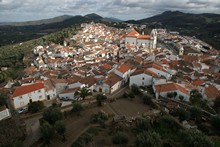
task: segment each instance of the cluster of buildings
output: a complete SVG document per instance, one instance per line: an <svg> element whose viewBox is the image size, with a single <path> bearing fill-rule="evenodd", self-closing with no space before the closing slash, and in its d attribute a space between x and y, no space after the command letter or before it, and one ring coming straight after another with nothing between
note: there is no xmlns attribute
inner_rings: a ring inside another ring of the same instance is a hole
<svg viewBox="0 0 220 147"><path fill-rule="evenodd" d="M157 32L158 36L158 40L168 45L173 47L177 53L177 54L182 55L196 56L200 56L204 54L217 55L218 55L218 51L214 49L208 44L198 39L194 36L194 37L187 36L183 36L179 35L179 32L168 32L164 29L158 29Z"/></svg>
<svg viewBox="0 0 220 147"><path fill-rule="evenodd" d="M103 24L98 24L91 23L89 24L82 24L82 29L70 38L75 42L75 46L68 46L64 42L64 46L53 44L45 47L39 46L33 49L34 57L32 65L26 68L24 76L19 81L10 81L3 89L10 89L10 100L15 110L27 106L29 102L40 101L50 100L58 97L66 99L75 99L78 91L84 87L88 89L93 93L100 93L111 94L118 90L125 85L152 86L156 99L160 96L167 98L168 93L175 93L174 99L186 101L189 101L190 91L197 89L207 101L212 102L218 96L220 96L220 63L219 52L211 48L206 48L207 52L203 50L207 45L194 38L185 36L181 36L177 33L167 33L166 30L158 29L153 29L150 35L141 34L132 28L124 29L119 29L107 26ZM158 48L157 40L162 41L167 44L172 43L175 49L178 49L179 54L176 54L166 48ZM188 48L199 53L189 53Z"/></svg>

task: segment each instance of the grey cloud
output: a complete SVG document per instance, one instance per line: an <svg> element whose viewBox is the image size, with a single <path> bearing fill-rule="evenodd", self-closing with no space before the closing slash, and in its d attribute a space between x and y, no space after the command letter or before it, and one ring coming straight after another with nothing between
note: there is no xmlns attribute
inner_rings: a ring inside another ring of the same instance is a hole
<svg viewBox="0 0 220 147"><path fill-rule="evenodd" d="M8 19L10 16L14 16L12 18L23 15L23 14L28 13L33 17L42 15L43 17L47 17L59 15L64 14L71 14L73 15L80 14L84 15L92 12L97 13L101 15L118 17L121 19L135 19L142 18L158 14L164 11L169 10L179 10L184 12L203 13L220 13L220 0L160 0L44 0L40 1L36 0L0 0L0 20Z"/></svg>
<svg viewBox="0 0 220 147"><path fill-rule="evenodd" d="M207 1L201 0L190 0L186 3L188 4L192 4L203 5L207 5L209 3Z"/></svg>
<svg viewBox="0 0 220 147"><path fill-rule="evenodd" d="M57 11L62 12L75 12L79 11L77 12L84 11L95 10L96 6L96 4L97 6L99 1L95 0L96 1L84 0L79 0L77 1L72 1L66 2L64 6L59 7L59 10Z"/></svg>

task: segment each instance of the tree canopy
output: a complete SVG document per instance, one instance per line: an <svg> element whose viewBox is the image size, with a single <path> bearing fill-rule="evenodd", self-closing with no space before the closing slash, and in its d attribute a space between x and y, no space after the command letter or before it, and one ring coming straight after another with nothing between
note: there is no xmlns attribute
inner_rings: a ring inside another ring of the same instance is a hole
<svg viewBox="0 0 220 147"><path fill-rule="evenodd" d="M42 141L43 140L45 144L49 145L51 140L53 139L55 133L53 127L47 122L45 122L40 128L41 133L42 137Z"/></svg>
<svg viewBox="0 0 220 147"><path fill-rule="evenodd" d="M65 140L65 138L66 126L63 120L59 120L58 122L57 120L54 126L54 127L56 131L59 135L63 136L63 140Z"/></svg>
<svg viewBox="0 0 220 147"><path fill-rule="evenodd" d="M53 107L46 109L43 113L43 119L47 121L49 124L54 125L56 121L61 120L62 120L63 117L61 111L59 109L55 108L51 108Z"/></svg>
<svg viewBox="0 0 220 147"><path fill-rule="evenodd" d="M209 138L202 133L196 130L186 130L188 131L183 131L181 134L182 138L182 142L184 146L191 147L213 147L214 145L210 138Z"/></svg>
<svg viewBox="0 0 220 147"><path fill-rule="evenodd" d="M101 106L103 101L104 101L108 98L104 95L102 94L97 94L96 96L96 100L98 104L98 106Z"/></svg>
<svg viewBox="0 0 220 147"><path fill-rule="evenodd" d="M154 132L149 132L151 131L147 132L145 132L147 131L143 132L137 135L135 143L135 146L140 147L158 147L162 146L161 142L160 135Z"/></svg>
<svg viewBox="0 0 220 147"><path fill-rule="evenodd" d="M128 142L128 135L126 133L122 132L118 132L115 134L114 135L112 138L112 142L115 144L127 144Z"/></svg>
<svg viewBox="0 0 220 147"><path fill-rule="evenodd" d="M88 90L86 87L83 87L79 92L80 97L84 98L83 99L83 101L86 97L87 96L90 94L89 88Z"/></svg>
<svg viewBox="0 0 220 147"><path fill-rule="evenodd" d="M182 108L176 108L178 109L174 109L172 113L173 116L178 116L180 120L181 121L188 120L190 116L189 112L185 110Z"/></svg>
<svg viewBox="0 0 220 147"><path fill-rule="evenodd" d="M83 109L83 107L80 103L77 102L73 103L72 113L73 112L78 114L76 115L80 115L80 113Z"/></svg>
<svg viewBox="0 0 220 147"><path fill-rule="evenodd" d="M44 107L44 105L42 101L35 101L37 102L33 102L28 105L28 111L32 113L35 113L43 109Z"/></svg>

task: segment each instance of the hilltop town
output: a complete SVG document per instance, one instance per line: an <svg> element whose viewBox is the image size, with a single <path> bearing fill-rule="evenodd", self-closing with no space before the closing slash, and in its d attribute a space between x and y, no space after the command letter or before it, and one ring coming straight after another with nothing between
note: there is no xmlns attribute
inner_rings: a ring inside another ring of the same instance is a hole
<svg viewBox="0 0 220 147"><path fill-rule="evenodd" d="M129 24L125 29L110 27L100 23L91 23L85 23L81 24L81 29L72 35L72 37L64 41L63 45L52 43L44 46L40 45L32 49L32 55L24 58L30 60L29 65L25 68L24 73L21 77L16 80L9 80L5 86L0 88L0 92L5 94L9 104L1 106L0 120L12 117L11 110L19 111L21 116L27 114L22 114L30 103L42 101L46 107L50 106L54 103L59 103L63 108L72 107L72 101L91 104L96 103L95 95L101 94L107 97L107 101L115 100L126 95L133 95L128 92L134 87L138 87L138 91L152 98L153 103L157 104L158 110L164 111L168 114L177 108L189 108L195 104L192 99L193 93L199 93L201 98L196 102L203 112L205 119L220 113L213 108L216 98L220 97L220 52L208 44L192 36L184 36L176 32L163 29L152 29L151 34L145 34L144 31L140 32L136 30L144 30L145 26L137 26ZM197 125L189 122L184 122L183 126L187 128L192 128ZM85 90L92 94L89 96L82 97L80 93ZM7 70L7 67L0 70ZM122 102L120 107L124 107Z"/></svg>

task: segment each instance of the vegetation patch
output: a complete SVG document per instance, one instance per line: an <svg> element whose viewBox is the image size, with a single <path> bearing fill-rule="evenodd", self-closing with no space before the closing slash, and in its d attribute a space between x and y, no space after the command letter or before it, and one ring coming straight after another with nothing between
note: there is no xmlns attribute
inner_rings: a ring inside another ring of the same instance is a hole
<svg viewBox="0 0 220 147"><path fill-rule="evenodd" d="M72 147L83 147L87 145L91 142L93 137L96 135L98 135L98 134L101 129L96 127L92 127L90 128L77 139L71 146Z"/></svg>

